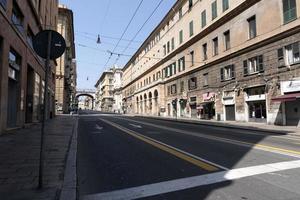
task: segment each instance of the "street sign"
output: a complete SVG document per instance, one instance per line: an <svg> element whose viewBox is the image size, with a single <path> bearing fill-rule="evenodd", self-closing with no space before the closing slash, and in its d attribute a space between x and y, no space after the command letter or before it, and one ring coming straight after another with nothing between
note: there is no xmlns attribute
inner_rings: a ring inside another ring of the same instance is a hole
<svg viewBox="0 0 300 200"><path fill-rule="evenodd" d="M36 53L41 57L45 59L47 59L47 47L48 43L49 33L51 33L51 43L50 58L51 60L59 58L64 52L66 48L66 44L65 40L62 35L55 31L51 30L43 30L34 36L33 41L33 47Z"/></svg>
<svg viewBox="0 0 300 200"><path fill-rule="evenodd" d="M62 36L62 35L55 31L51 30L44 30L35 35L33 39L33 47L36 53L41 57L45 59L45 86L43 102L43 113L42 117L41 136L40 154L39 171L38 188L41 189L43 188L44 155L44 151L45 129L45 124L47 112L48 98L48 88L49 70L49 66L50 60L52 60L56 59L61 56L62 56L65 51L66 47L65 39Z"/></svg>

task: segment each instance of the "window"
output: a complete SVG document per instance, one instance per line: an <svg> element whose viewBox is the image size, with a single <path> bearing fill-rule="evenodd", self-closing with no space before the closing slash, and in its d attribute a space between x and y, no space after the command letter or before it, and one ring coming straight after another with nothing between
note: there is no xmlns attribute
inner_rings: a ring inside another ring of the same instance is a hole
<svg viewBox="0 0 300 200"><path fill-rule="evenodd" d="M157 79L161 78L161 73L160 72L161 71L157 72Z"/></svg>
<svg viewBox="0 0 300 200"><path fill-rule="evenodd" d="M235 78L235 70L234 65L230 65L228 66L227 66L223 68L220 69L220 77L221 81L224 81L229 80Z"/></svg>
<svg viewBox="0 0 300 200"><path fill-rule="evenodd" d="M202 45L203 55L203 60L207 60L208 56L207 58L207 43L206 43Z"/></svg>
<svg viewBox="0 0 300 200"><path fill-rule="evenodd" d="M179 19L181 19L183 15L182 11L182 7L180 7L179 10L178 14L179 12Z"/></svg>
<svg viewBox="0 0 300 200"><path fill-rule="evenodd" d="M263 58L263 56L261 55L259 56L257 56L244 61L244 75L250 75L255 73L262 72L264 71Z"/></svg>
<svg viewBox="0 0 300 200"><path fill-rule="evenodd" d="M18 81L19 77L19 73L21 68L21 56L13 50L11 49L9 53L9 57L8 58L9 62L8 73L8 77L14 80Z"/></svg>
<svg viewBox="0 0 300 200"><path fill-rule="evenodd" d="M154 73L153 75L153 79L152 77L153 81L156 81L156 78Z"/></svg>
<svg viewBox="0 0 300 200"><path fill-rule="evenodd" d="M249 39L255 38L257 36L256 23L256 17L254 16L250 18L246 21L248 21L249 29Z"/></svg>
<svg viewBox="0 0 300 200"><path fill-rule="evenodd" d="M206 25L206 10L204 10L201 14L201 25L203 29Z"/></svg>
<svg viewBox="0 0 300 200"><path fill-rule="evenodd" d="M14 0L12 12L12 16L11 18L12 22L19 31L23 33L24 32L23 23L24 16L15 1Z"/></svg>
<svg viewBox="0 0 300 200"><path fill-rule="evenodd" d="M169 96L171 93L171 86L168 86L167 89L167 95Z"/></svg>
<svg viewBox="0 0 300 200"><path fill-rule="evenodd" d="M177 92L177 86L178 85L174 84L172 85L171 86L171 94L176 94Z"/></svg>
<svg viewBox="0 0 300 200"><path fill-rule="evenodd" d="M285 62L289 65L293 65L292 64L298 63L300 62L299 47L299 43L297 42L292 44L291 44L285 47L286 59L287 62Z"/></svg>
<svg viewBox="0 0 300 200"><path fill-rule="evenodd" d="M191 51L190 53L190 57L191 61L190 59L191 65L192 67L194 64L194 51Z"/></svg>
<svg viewBox="0 0 300 200"><path fill-rule="evenodd" d="M174 50L175 48L175 43L174 36L171 40L171 49Z"/></svg>
<svg viewBox="0 0 300 200"><path fill-rule="evenodd" d="M176 62L175 62L171 64L171 67L173 74L176 74Z"/></svg>
<svg viewBox="0 0 300 200"><path fill-rule="evenodd" d="M34 35L30 28L31 27L28 27L27 34L27 41L32 48L33 46L33 39Z"/></svg>
<svg viewBox="0 0 300 200"><path fill-rule="evenodd" d="M192 90L197 88L197 78L196 77L192 77L191 79L190 77L188 84L189 90Z"/></svg>
<svg viewBox="0 0 300 200"><path fill-rule="evenodd" d="M212 4L212 19L213 21L216 17L217 19L217 1L214 1Z"/></svg>
<svg viewBox="0 0 300 200"><path fill-rule="evenodd" d="M178 62L178 71L180 72L185 70L185 57L183 57L179 59Z"/></svg>
<svg viewBox="0 0 300 200"><path fill-rule="evenodd" d="M180 93L183 93L184 91L184 83L186 82L182 81L180 83Z"/></svg>
<svg viewBox="0 0 300 200"><path fill-rule="evenodd" d="M7 0L0 0L0 5L4 8L6 8Z"/></svg>
<svg viewBox="0 0 300 200"><path fill-rule="evenodd" d="M203 73L204 87L208 86L208 73L204 74Z"/></svg>
<svg viewBox="0 0 300 200"><path fill-rule="evenodd" d="M179 35L179 44L182 44L183 40L183 30L180 30Z"/></svg>
<svg viewBox="0 0 300 200"><path fill-rule="evenodd" d="M171 52L170 51L170 42L168 40L167 45L167 53Z"/></svg>
<svg viewBox="0 0 300 200"><path fill-rule="evenodd" d="M230 43L230 31L229 30L225 32L224 35L224 42L225 50L229 50L231 48Z"/></svg>
<svg viewBox="0 0 300 200"><path fill-rule="evenodd" d="M284 23L287 23L297 18L297 13L296 0L283 0L283 13Z"/></svg>
<svg viewBox="0 0 300 200"><path fill-rule="evenodd" d="M163 45L163 49L164 57L167 53L166 45Z"/></svg>
<svg viewBox="0 0 300 200"><path fill-rule="evenodd" d="M223 12L225 12L229 7L229 0L223 0Z"/></svg>
<svg viewBox="0 0 300 200"><path fill-rule="evenodd" d="M214 56L218 55L218 38L217 36L214 40L213 38L213 54Z"/></svg>
<svg viewBox="0 0 300 200"><path fill-rule="evenodd" d="M193 5L193 0L189 0L189 9L190 11Z"/></svg>
<svg viewBox="0 0 300 200"><path fill-rule="evenodd" d="M194 32L193 26L193 22L192 20L189 24L190 37L193 36Z"/></svg>
<svg viewBox="0 0 300 200"><path fill-rule="evenodd" d="M281 67L285 66L284 52L284 48L281 48L277 50L278 62L279 67Z"/></svg>

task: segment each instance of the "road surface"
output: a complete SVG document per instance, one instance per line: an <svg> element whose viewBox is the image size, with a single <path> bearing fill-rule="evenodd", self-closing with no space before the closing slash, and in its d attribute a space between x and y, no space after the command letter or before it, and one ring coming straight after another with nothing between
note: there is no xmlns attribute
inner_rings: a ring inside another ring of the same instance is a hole
<svg viewBox="0 0 300 200"><path fill-rule="evenodd" d="M300 200L300 137L267 133L262 131L252 131L192 124L147 118L123 116L119 115L82 111L79 117L77 163L78 191L80 199L85 200L120 199L177 200Z"/></svg>

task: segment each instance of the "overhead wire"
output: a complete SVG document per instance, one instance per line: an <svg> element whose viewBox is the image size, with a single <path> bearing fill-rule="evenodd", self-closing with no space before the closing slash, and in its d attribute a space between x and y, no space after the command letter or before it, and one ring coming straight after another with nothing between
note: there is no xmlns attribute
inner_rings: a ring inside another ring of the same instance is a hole
<svg viewBox="0 0 300 200"><path fill-rule="evenodd" d="M154 9L145 21L140 28L132 38L127 45L123 50L122 53L123 53L128 49L131 44L142 30L144 27L148 22L157 10L161 4L162 4L163 0L161 0ZM115 64L118 62L119 58L119 56L115 62Z"/></svg>
<svg viewBox="0 0 300 200"><path fill-rule="evenodd" d="M142 4L144 0L141 0L139 4L135 10L129 22L126 27L117 43L111 52L110 56L109 57L107 60L105 65L104 68L107 68L107 66L109 62L112 57L113 54L112 53L114 53L119 44L123 38L128 29L136 15Z"/></svg>

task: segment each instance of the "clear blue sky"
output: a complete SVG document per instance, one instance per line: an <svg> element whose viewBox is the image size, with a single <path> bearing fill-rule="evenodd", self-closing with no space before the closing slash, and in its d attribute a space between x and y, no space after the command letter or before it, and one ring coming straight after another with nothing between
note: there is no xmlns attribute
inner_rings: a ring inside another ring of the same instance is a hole
<svg viewBox="0 0 300 200"><path fill-rule="evenodd" d="M112 51L118 40L109 38L109 37L120 38L134 12L141 0L64 0L60 0L60 3L68 6L74 13L76 53L78 82L77 88L93 88L100 75L105 69L105 65L110 55L107 51L108 50ZM138 48L149 34L154 29L176 1L177 0L163 0L163 2L135 40L124 54L133 55ZM161 0L144 0L136 16L130 25L128 30L124 36L124 39L131 39L150 15ZM121 68L126 64L130 57L121 56L117 63ZM115 52L120 53L124 50L124 46L127 46L128 41L124 40L120 42L120 43ZM113 56L106 69L116 62L117 56ZM98 33L100 34L102 43L98 45L96 42Z"/></svg>

